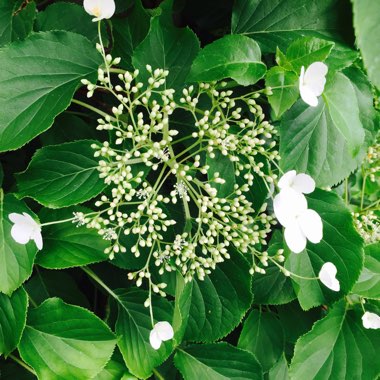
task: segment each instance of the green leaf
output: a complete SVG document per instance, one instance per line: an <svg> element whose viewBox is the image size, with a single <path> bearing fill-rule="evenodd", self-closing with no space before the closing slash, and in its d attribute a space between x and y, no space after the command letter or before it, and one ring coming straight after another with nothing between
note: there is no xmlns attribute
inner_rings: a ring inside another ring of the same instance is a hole
<svg viewBox="0 0 380 380"><path fill-rule="evenodd" d="M207 342L212 342L222 338L231 332L241 321L252 302L251 283L252 276L249 273L249 266L245 258L236 252L232 252L230 259L217 265L214 271L202 281L194 279L192 282L191 304L188 324L184 340Z"/></svg>
<svg viewBox="0 0 380 380"><path fill-rule="evenodd" d="M25 5L21 0L8 0L2 2L0 5L0 46L6 45L13 41L26 38L32 30L36 12L36 4L34 2L29 2Z"/></svg>
<svg viewBox="0 0 380 380"><path fill-rule="evenodd" d="M73 276L66 271L46 270L35 266L33 275L24 285L29 297L37 306L49 298L54 297L61 298L64 302L87 308L91 307L86 297L79 288ZM65 287L61 287L63 283Z"/></svg>
<svg viewBox="0 0 380 380"><path fill-rule="evenodd" d="M188 28L179 29L168 23L160 17L153 17L151 21L149 33L139 46L135 49L132 61L134 67L140 70L140 77L143 82L147 81L150 75L145 68L147 64L151 65L153 69L164 69L169 71L166 83L167 88L181 88L184 84L192 63L199 50L199 42L195 34Z"/></svg>
<svg viewBox="0 0 380 380"><path fill-rule="evenodd" d="M337 268L337 278L340 282L341 292L335 292L329 289L317 280L305 280L294 277L292 279L299 302L305 311L315 306L333 302L350 291L357 280L362 268L363 254L362 246L363 242L353 225L351 213L346 207L341 199L334 193L317 189L311 194L307 196L309 208L315 210L321 217L323 224L323 240L317 244L308 243L305 251L298 254L291 253L286 262L286 268L292 272L304 277L317 277L322 266L326 262L332 262Z"/></svg>
<svg viewBox="0 0 380 380"><path fill-rule="evenodd" d="M216 344L194 345L178 350L174 359L176 367L179 369L185 380L203 379L212 380L223 380L227 379L248 380L256 380L263 379L262 370L260 365L252 354L248 352L235 347L226 343L220 343Z"/></svg>
<svg viewBox="0 0 380 380"><path fill-rule="evenodd" d="M297 40L290 44L286 52L286 57L293 70L298 74L300 73L302 65L306 68L313 63L317 61L324 61L329 55L334 46L333 42L328 41L312 37L306 37Z"/></svg>
<svg viewBox="0 0 380 380"><path fill-rule="evenodd" d="M46 207L53 208L65 207L83 202L92 198L99 194L105 187L104 181L99 178L98 165L98 161L92 157L95 155L91 145L97 141L89 140L81 140L74 142L51 146L44 147L38 150L33 157L26 171L17 175L18 193L19 197L31 197Z"/></svg>
<svg viewBox="0 0 380 380"><path fill-rule="evenodd" d="M310 107L301 99L283 116L280 127L280 152L284 172L295 168L298 172L306 172L314 178L318 186L330 186L339 182L349 175L358 165L362 158L365 133L363 127L364 121L361 116L364 104L359 102L357 90L349 78L342 73L336 73L333 82L329 84L319 102L318 107ZM364 92L360 94L365 98L366 105L371 101Z"/></svg>
<svg viewBox="0 0 380 380"><path fill-rule="evenodd" d="M0 295L0 354L6 356L12 352L17 346L21 338L22 332L25 326L28 303L28 296L24 289L21 287L13 293L11 297L1 294Z"/></svg>
<svg viewBox="0 0 380 380"><path fill-rule="evenodd" d="M261 62L261 52L259 46L254 40L242 35L227 35L219 39L203 48L194 61L188 79L189 81L208 82L215 81L227 78L232 78L238 83L245 86L255 83L265 75L266 69L265 64Z"/></svg>
<svg viewBox="0 0 380 380"><path fill-rule="evenodd" d="M159 350L154 350L151 346L149 340L149 334L153 327L151 321L149 313L149 309L144 306L144 302L148 297L148 293L140 290L128 290L120 289L115 291L118 308L118 316L115 328L118 339L118 345L123 356L125 362L131 373L137 377L145 379L149 377L152 373L153 369L159 365L168 358L173 349L173 340L163 342ZM173 312L171 304L165 299L160 297L153 297L152 301L155 321L167 321L171 324Z"/></svg>
<svg viewBox="0 0 380 380"><path fill-rule="evenodd" d="M353 293L360 295L366 298L380 299L380 243L376 243L365 247L365 260L363 269L357 282L354 286L352 290Z"/></svg>
<svg viewBox="0 0 380 380"><path fill-rule="evenodd" d="M276 305L285 304L295 299L296 298L290 278L284 275L283 273L276 265L269 261L268 265L265 269L266 274L255 274L252 279L252 285L254 296L254 303L264 305ZM279 249L284 249L283 237L280 231L276 230L273 235L269 244L268 251L269 256L275 255Z"/></svg>
<svg viewBox="0 0 380 380"><path fill-rule="evenodd" d="M86 38L78 34L67 32L45 32L31 35L27 40L12 44L0 50L0 99L0 108L8 111L0 113L0 151L17 149L51 126L56 116L68 107L75 91L83 78L95 79L101 57Z"/></svg>
<svg viewBox="0 0 380 380"><path fill-rule="evenodd" d="M335 43L334 48L332 49L330 54L325 61L325 62L329 69L327 76L328 78L337 71L339 71L352 65L352 64L359 56L359 52L353 49L346 45Z"/></svg>
<svg viewBox="0 0 380 380"><path fill-rule="evenodd" d="M284 349L284 333L279 319L272 312L264 312L257 310L253 310L249 315L243 325L243 328L239 338L238 347L251 352L257 359L261 365L264 372L269 371L280 358Z"/></svg>
<svg viewBox="0 0 380 380"><path fill-rule="evenodd" d="M380 61L380 41L377 37L380 33L380 25L379 20L380 8L380 4L378 1L364 0L353 0L353 8L355 32L357 40L357 43L361 51L364 63L368 73L369 78L374 85L380 88L380 73L379 69Z"/></svg>
<svg viewBox="0 0 380 380"><path fill-rule="evenodd" d="M70 305L57 298L51 298L38 307L29 311L27 322L19 347L19 351L23 360L34 368L39 378L44 380L67 379L85 379L94 377L106 365L112 354L116 342L113 334L107 325L96 316L87 310L79 307Z"/></svg>
<svg viewBox="0 0 380 380"><path fill-rule="evenodd" d="M137 380L137 378L130 374L127 369L119 352L117 350L111 360L107 364L103 370L93 379L95 380Z"/></svg>
<svg viewBox="0 0 380 380"><path fill-rule="evenodd" d="M380 363L378 359L378 348L380 344L380 330L366 330L362 325L361 317L363 313L361 310L348 310L343 300L331 309L326 317L316 323L311 331L299 339L296 345L293 359L290 368L290 377L294 379L314 379L323 380L334 379L345 380L352 379L371 380L378 377L380 370Z"/></svg>
<svg viewBox="0 0 380 380"><path fill-rule="evenodd" d="M16 289L31 275L34 261L37 252L37 248L35 243L32 239L25 245L17 243L11 236L11 229L13 225L9 218L9 214L14 213L18 213L22 214L24 212L30 215L35 219L37 219L33 213L27 208L23 202L17 200L13 195L9 194L4 196L2 188L0 191L0 275L0 292L10 295Z"/></svg>
<svg viewBox="0 0 380 380"><path fill-rule="evenodd" d="M271 68L266 74L265 79L265 83L267 87L271 87L272 95L268 95L268 100L274 112L277 119L295 103L299 96L298 81L298 76L294 73L285 69L282 67L277 66Z"/></svg>
<svg viewBox="0 0 380 380"><path fill-rule="evenodd" d="M288 369L288 364L284 354L281 357L268 373L268 380L289 380Z"/></svg>
<svg viewBox="0 0 380 380"><path fill-rule="evenodd" d="M350 29L350 25L345 25L341 22L349 19L349 7L344 3L334 0L325 0L321 2L320 0L236 0L234 4L232 19L232 33L238 34L239 33L244 34L256 40L260 44L261 48L264 53L276 51L277 46L284 51L289 44L296 39L304 36L327 37L340 40L342 34L346 34Z"/></svg>
<svg viewBox="0 0 380 380"><path fill-rule="evenodd" d="M124 18L112 18L114 44L112 56L122 58L121 65L123 68L132 69L132 58L136 48L146 36L149 30L150 24L150 17L147 12L143 7L140 0L135 0L133 5Z"/></svg>
<svg viewBox="0 0 380 380"><path fill-rule="evenodd" d="M38 13L35 25L35 30L46 32L46 31L61 30L68 31L80 34L88 38L90 41L97 42L98 38L98 34L97 23L92 22L92 17L86 13L83 6L66 2L58 2L50 5L43 11ZM108 35L103 33L104 36Z"/></svg>
<svg viewBox="0 0 380 380"><path fill-rule="evenodd" d="M44 248L37 254L36 263L44 268L53 269L62 269L86 265L107 260L108 256L104 253L104 249L109 246L109 242L105 240L98 234L97 230L88 228L84 225L79 227L70 222L49 225L43 228L44 244ZM82 212L85 214L92 211L81 207L74 208L55 210L44 209L40 212L39 216L42 223L48 223L54 221L69 219L73 217L73 212Z"/></svg>
<svg viewBox="0 0 380 380"><path fill-rule="evenodd" d="M212 185L217 191L217 196L220 198L228 197L230 195L234 192L235 178L235 169L233 163L228 156L223 155L219 150L214 150L215 157L211 158L210 155L206 155L206 164L209 165L209 169L207 172L208 180L211 181L213 180L216 173L220 173L218 178L224 179L225 183L222 184L213 182Z"/></svg>

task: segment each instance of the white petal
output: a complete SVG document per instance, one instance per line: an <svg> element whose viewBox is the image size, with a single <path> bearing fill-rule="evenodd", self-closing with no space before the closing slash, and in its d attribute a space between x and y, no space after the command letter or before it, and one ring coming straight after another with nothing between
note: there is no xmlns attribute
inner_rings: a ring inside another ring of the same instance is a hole
<svg viewBox="0 0 380 380"><path fill-rule="evenodd" d="M299 253L303 251L305 249L307 240L305 236L302 232L297 223L292 224L294 225L290 225L285 228L284 234L285 240L290 250L295 253Z"/></svg>
<svg viewBox="0 0 380 380"><path fill-rule="evenodd" d="M374 313L370 312L365 312L363 316L362 315L362 320L363 326L367 329L379 329L380 327L380 316Z"/></svg>
<svg viewBox="0 0 380 380"><path fill-rule="evenodd" d="M300 85L300 94L303 101L309 105L313 107L316 107L318 104L318 99L317 97L312 90L309 89L306 85L302 85L301 87Z"/></svg>
<svg viewBox="0 0 380 380"><path fill-rule="evenodd" d="M332 263L330 262L326 262L322 267L319 273L319 278L320 280L325 286L334 291L339 291L340 289L340 284L338 280L336 278L337 270L336 266Z"/></svg>
<svg viewBox="0 0 380 380"><path fill-rule="evenodd" d="M40 231L38 231L33 234L33 239L38 249L38 250L42 250L43 246L43 241L42 236Z"/></svg>
<svg viewBox="0 0 380 380"><path fill-rule="evenodd" d="M24 219L24 223L28 224L31 228L35 229L39 229L40 227L40 225L28 214L24 212L23 211Z"/></svg>
<svg viewBox="0 0 380 380"><path fill-rule="evenodd" d="M321 218L317 212L313 210L309 209L301 214L297 219L298 224L306 238L313 243L318 243L322 240L323 234L323 226Z"/></svg>
<svg viewBox="0 0 380 380"><path fill-rule="evenodd" d="M306 70L303 79L303 85L307 87L316 97L320 96L323 92L326 81L325 77L328 71L327 65L322 62L313 62Z"/></svg>
<svg viewBox="0 0 380 380"><path fill-rule="evenodd" d="M25 219L24 215L17 213L10 213L12 214L8 214L10 215L8 216L10 220L14 223L24 223Z"/></svg>
<svg viewBox="0 0 380 380"><path fill-rule="evenodd" d="M99 20L112 17L115 11L115 4L114 0L84 0L83 5L85 9L86 12L91 15L97 17L92 21L99 21Z"/></svg>
<svg viewBox="0 0 380 380"><path fill-rule="evenodd" d="M302 84L303 86L304 81L305 67L303 66L302 65L301 69L299 81L299 86L300 88Z"/></svg>
<svg viewBox="0 0 380 380"><path fill-rule="evenodd" d="M281 189L283 189L287 187L292 187L293 181L297 174L295 170L291 170L291 171L286 172L280 179L278 183L278 187Z"/></svg>
<svg viewBox="0 0 380 380"><path fill-rule="evenodd" d="M27 225L20 223L12 225L11 234L12 237L17 243L22 244L27 244L30 239L30 230Z"/></svg>
<svg viewBox="0 0 380 380"><path fill-rule="evenodd" d="M315 189L315 182L313 178L307 174L301 173L297 175L296 175L292 183L292 188L297 191L307 194L312 193Z"/></svg>
<svg viewBox="0 0 380 380"><path fill-rule="evenodd" d="M153 328L150 333L150 338L149 336L151 346L156 350L157 350L160 348L162 341L159 337L157 331Z"/></svg>
<svg viewBox="0 0 380 380"><path fill-rule="evenodd" d="M169 322L163 321L155 324L155 330L162 341L166 341L172 339L174 335L174 332L172 327Z"/></svg>
<svg viewBox="0 0 380 380"><path fill-rule="evenodd" d="M276 217L282 226L286 227L289 225L295 224L295 217L303 212L307 209L307 202L305 197L303 194L296 191L291 188L284 188L275 197L273 202L274 212Z"/></svg>

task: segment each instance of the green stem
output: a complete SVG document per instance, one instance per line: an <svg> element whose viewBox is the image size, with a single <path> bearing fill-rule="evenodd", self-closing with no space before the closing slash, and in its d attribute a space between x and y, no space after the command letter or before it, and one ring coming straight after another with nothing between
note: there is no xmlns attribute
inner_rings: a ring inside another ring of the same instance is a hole
<svg viewBox="0 0 380 380"><path fill-rule="evenodd" d="M153 368L153 372L154 374L158 379L159 380L165 380L165 377L164 379L163 375L160 374L157 369Z"/></svg>
<svg viewBox="0 0 380 380"><path fill-rule="evenodd" d="M96 275L93 271L88 268L88 267L85 266L80 268L97 283L111 295L114 299L119 300L118 296Z"/></svg>
<svg viewBox="0 0 380 380"><path fill-rule="evenodd" d="M11 353L8 357L15 361L17 363L25 369L34 375L37 376L36 372L28 365L20 359L15 356L12 354Z"/></svg>
<svg viewBox="0 0 380 380"><path fill-rule="evenodd" d="M363 183L361 191L361 195L360 210L363 210L364 200L364 196L366 184L366 180L367 176L366 173L363 177Z"/></svg>
<svg viewBox="0 0 380 380"><path fill-rule="evenodd" d="M92 106L84 102L80 101L76 99L72 99L72 103L77 104L94 112L100 115L104 118L109 117L113 121L117 121L116 118L113 117L95 107Z"/></svg>
<svg viewBox="0 0 380 380"><path fill-rule="evenodd" d="M348 189L348 178L346 178L345 181L345 202L347 206L349 204Z"/></svg>
<svg viewBox="0 0 380 380"><path fill-rule="evenodd" d="M108 70L112 73L125 74L126 70L115 68L111 68Z"/></svg>

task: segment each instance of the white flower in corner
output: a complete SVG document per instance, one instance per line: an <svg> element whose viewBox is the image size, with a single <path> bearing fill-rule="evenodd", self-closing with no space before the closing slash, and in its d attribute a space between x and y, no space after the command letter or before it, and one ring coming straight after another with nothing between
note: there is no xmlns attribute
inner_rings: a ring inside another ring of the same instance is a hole
<svg viewBox="0 0 380 380"><path fill-rule="evenodd" d="M108 19L112 17L115 11L115 4L114 0L84 0L83 5L87 13L95 17L92 21L97 22L95 21L99 21L103 19Z"/></svg>
<svg viewBox="0 0 380 380"><path fill-rule="evenodd" d="M380 316L374 313L366 311L362 317L362 321L363 325L366 329L379 329L380 327Z"/></svg>
<svg viewBox="0 0 380 380"><path fill-rule="evenodd" d="M340 291L340 284L338 280L336 278L337 270L336 266L332 263L330 262L326 262L322 267L319 273L319 278L322 283L327 287L332 290L337 292Z"/></svg>
<svg viewBox="0 0 380 380"><path fill-rule="evenodd" d="M305 103L315 108L318 104L318 97L323 93L326 81L325 77L328 71L327 65L322 62L314 62L305 70L304 66L302 66L299 81L299 89L301 97Z"/></svg>
<svg viewBox="0 0 380 380"><path fill-rule="evenodd" d="M150 343L152 347L156 350L160 348L162 341L166 341L172 339L174 335L174 332L172 327L169 322L163 321L156 323L150 333Z"/></svg>
<svg viewBox="0 0 380 380"><path fill-rule="evenodd" d="M14 224L11 230L11 236L17 243L22 244L27 244L30 240L34 240L37 247L40 251L43 247L43 242L41 232L41 226L27 213L23 212L23 214L15 213L9 214L9 218Z"/></svg>

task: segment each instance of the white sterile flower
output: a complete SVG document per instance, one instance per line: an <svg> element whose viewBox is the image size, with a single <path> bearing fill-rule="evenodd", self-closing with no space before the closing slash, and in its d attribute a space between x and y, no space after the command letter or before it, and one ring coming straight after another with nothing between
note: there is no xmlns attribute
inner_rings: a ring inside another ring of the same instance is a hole
<svg viewBox="0 0 380 380"><path fill-rule="evenodd" d="M41 232L41 228L39 224L27 213L23 212L23 214L13 213L9 214L9 218L14 224L11 230L11 235L14 240L20 244L27 244L30 240L34 240L37 247L40 251L43 247L43 242Z"/></svg>
<svg viewBox="0 0 380 380"><path fill-rule="evenodd" d="M301 173L297 174L295 170L291 170L284 174L279 180L278 185L280 189L291 188L296 191L302 193L307 194L312 193L315 189L315 182L313 178L307 174Z"/></svg>
<svg viewBox="0 0 380 380"><path fill-rule="evenodd" d="M300 253L305 249L307 241L308 240L313 243L319 243L323 236L323 226L322 221L318 213L313 210L307 208L307 201L303 194L290 187L285 187L275 196L273 204L276 217L280 223L285 227L284 236L286 242L291 251L295 253Z"/></svg>
<svg viewBox="0 0 380 380"><path fill-rule="evenodd" d="M340 284L338 280L336 278L337 270L336 266L332 263L330 262L326 262L322 267L319 273L319 278L320 280L325 286L334 291L340 291Z"/></svg>
<svg viewBox="0 0 380 380"><path fill-rule="evenodd" d="M162 341L166 341L172 339L174 335L174 332L172 327L169 322L163 321L156 323L150 333L150 343L152 347L156 350L160 348Z"/></svg>
<svg viewBox="0 0 380 380"><path fill-rule="evenodd" d="M318 97L323 93L326 81L325 77L328 71L327 65L322 62L314 62L305 70L304 66L302 66L299 81L299 89L301 97L305 103L315 108L318 104Z"/></svg>
<svg viewBox="0 0 380 380"><path fill-rule="evenodd" d="M83 5L87 13L96 17L91 21L99 21L103 19L108 19L112 17L115 11L115 4L114 0L84 0Z"/></svg>
<svg viewBox="0 0 380 380"><path fill-rule="evenodd" d="M379 329L380 327L380 316L374 313L366 311L362 317L362 321L363 325L366 329Z"/></svg>

